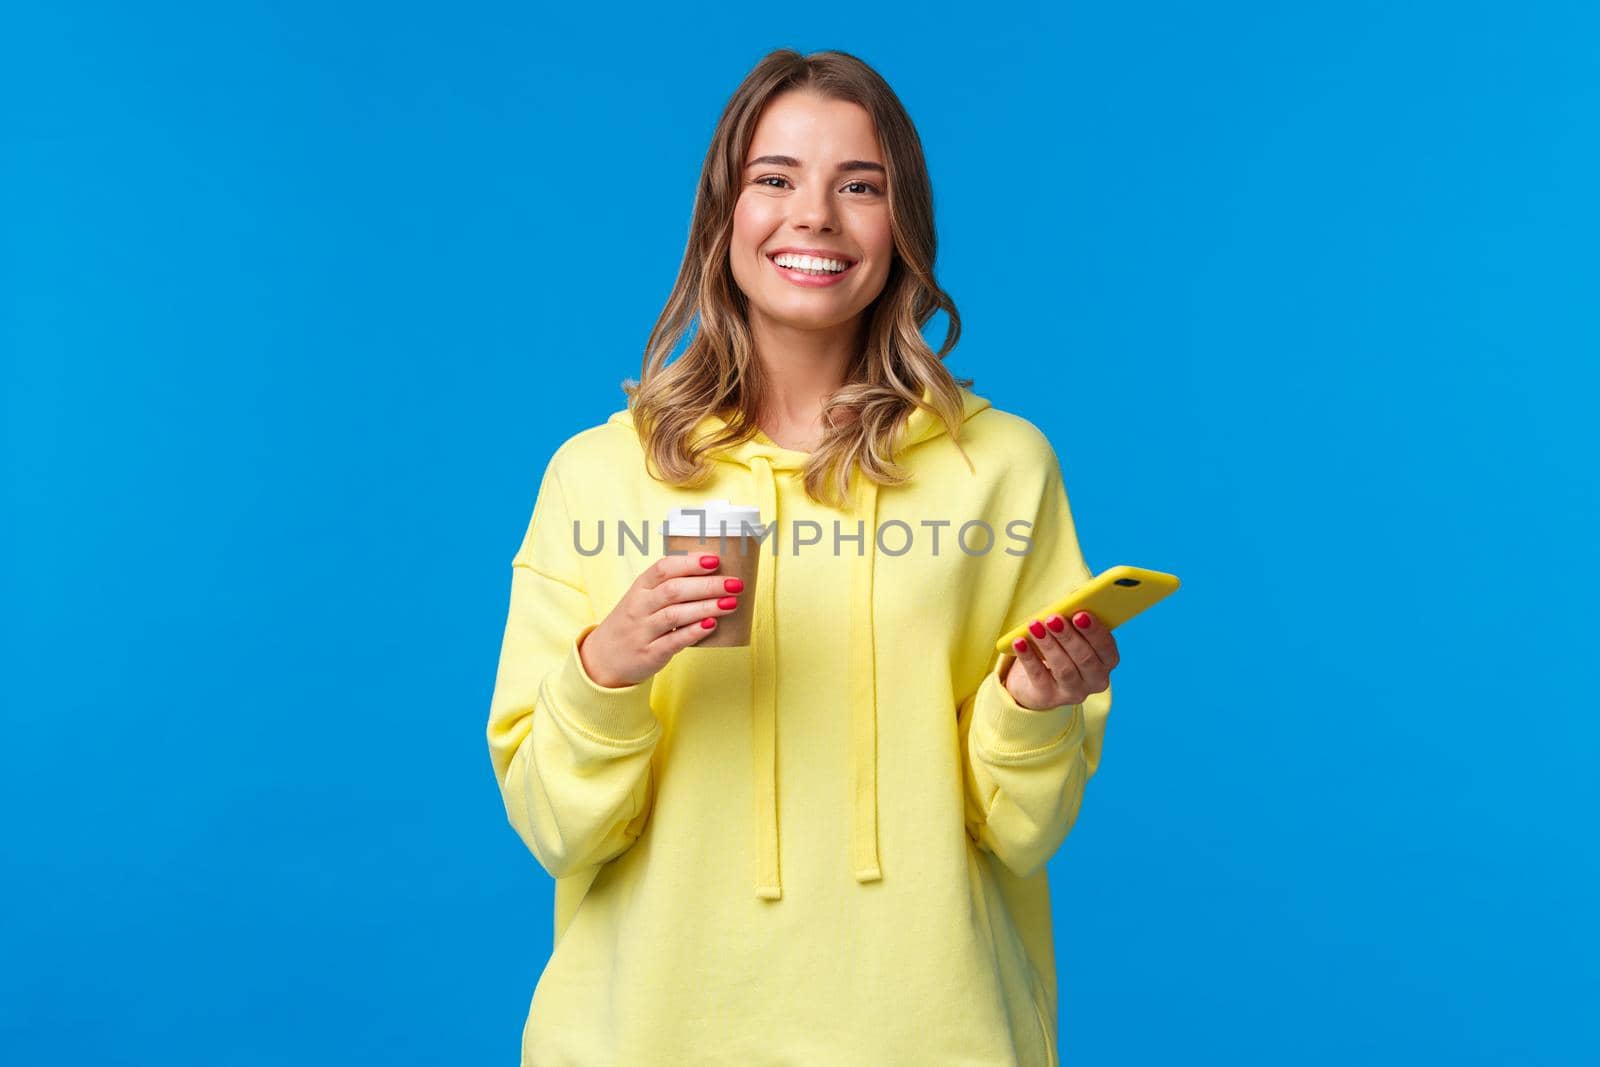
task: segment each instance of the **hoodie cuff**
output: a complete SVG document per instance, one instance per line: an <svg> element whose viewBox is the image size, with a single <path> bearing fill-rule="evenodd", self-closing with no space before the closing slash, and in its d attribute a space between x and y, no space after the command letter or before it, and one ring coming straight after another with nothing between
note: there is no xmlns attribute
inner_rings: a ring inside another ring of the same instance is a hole
<svg viewBox="0 0 1600 1067"><path fill-rule="evenodd" d="M1006 688L1000 676L1000 669L1008 657L1001 653L981 684L975 699L973 732L982 749L992 758L1010 761L1028 760L1054 751L1064 745L1080 744L1085 736L1084 704L1067 704L1039 710L1026 708L1017 703Z"/></svg>
<svg viewBox="0 0 1600 1067"><path fill-rule="evenodd" d="M582 628L569 643L564 663L550 680L550 696L555 709L564 717L599 739L616 744L633 744L643 740L660 726L650 707L650 684L648 680L621 687L602 686L590 677L584 668L578 645L600 624L594 623Z"/></svg>

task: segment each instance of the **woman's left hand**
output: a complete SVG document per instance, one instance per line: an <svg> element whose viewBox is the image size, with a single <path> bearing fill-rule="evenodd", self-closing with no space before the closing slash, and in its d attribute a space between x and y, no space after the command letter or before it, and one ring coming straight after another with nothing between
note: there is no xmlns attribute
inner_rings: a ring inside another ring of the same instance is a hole
<svg viewBox="0 0 1600 1067"><path fill-rule="evenodd" d="M1030 638L1019 639L1014 645L1015 661L1003 678L1003 684L1017 704L1031 710L1042 710L1063 705L1082 703L1086 697L1109 688L1109 673L1120 662L1117 646L1112 633L1085 611L1074 613L1072 627L1060 615L1051 615L1042 621L1034 619L1029 626Z"/></svg>

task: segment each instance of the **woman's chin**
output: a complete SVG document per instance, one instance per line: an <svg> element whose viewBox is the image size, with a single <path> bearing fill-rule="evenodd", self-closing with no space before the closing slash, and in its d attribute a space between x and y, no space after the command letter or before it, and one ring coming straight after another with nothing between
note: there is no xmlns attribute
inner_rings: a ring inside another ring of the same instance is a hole
<svg viewBox="0 0 1600 1067"><path fill-rule="evenodd" d="M776 325L792 329L813 331L829 329L851 321L859 314L859 309L849 310L829 298L810 297L797 300L791 299L771 304L761 309L765 316Z"/></svg>

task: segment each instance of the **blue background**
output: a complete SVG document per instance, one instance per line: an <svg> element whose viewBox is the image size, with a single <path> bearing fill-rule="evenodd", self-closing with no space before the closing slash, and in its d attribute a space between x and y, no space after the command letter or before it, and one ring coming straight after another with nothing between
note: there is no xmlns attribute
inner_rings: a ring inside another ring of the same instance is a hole
<svg viewBox="0 0 1600 1067"><path fill-rule="evenodd" d="M1594 596L1600 20L1591 4L1323 3L733 7L677 10L486 4L451 10L379 5L10 3L0 27L0 315L5 417L5 623L0 1044L13 1064L510 1064L552 933L551 883L505 822L483 737L515 551L553 447L618 408L682 254L697 172L718 112L747 69L772 47L843 48L879 67L920 125L935 181L941 278L966 320L951 366L997 405L1036 422L1056 444L1091 567L1134 562L1181 574L1181 593L1122 633L1116 707L1079 824L1053 863L1065 1060L1089 1064L1577 1063L1600 1057Z"/></svg>

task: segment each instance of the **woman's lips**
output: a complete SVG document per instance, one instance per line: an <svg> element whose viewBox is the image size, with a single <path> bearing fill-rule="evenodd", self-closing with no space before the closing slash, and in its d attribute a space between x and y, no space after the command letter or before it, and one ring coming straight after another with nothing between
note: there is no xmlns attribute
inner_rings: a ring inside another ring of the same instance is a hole
<svg viewBox="0 0 1600 1067"><path fill-rule="evenodd" d="M858 263L852 263L842 271L836 274L817 275L807 274L797 270L780 266L768 256L777 273L790 282L801 287L826 287L837 283L848 275Z"/></svg>

